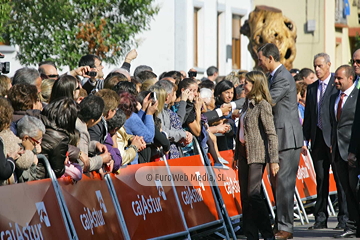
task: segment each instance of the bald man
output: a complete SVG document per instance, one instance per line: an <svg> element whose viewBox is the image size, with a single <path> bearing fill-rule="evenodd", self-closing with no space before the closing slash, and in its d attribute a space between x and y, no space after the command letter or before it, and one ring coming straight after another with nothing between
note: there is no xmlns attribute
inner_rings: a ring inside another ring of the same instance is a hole
<svg viewBox="0 0 360 240"><path fill-rule="evenodd" d="M38 70L40 74L42 79L54 79L56 80L59 76L57 69L57 68L54 62L50 61L45 61L40 63L39 62L39 66Z"/></svg>

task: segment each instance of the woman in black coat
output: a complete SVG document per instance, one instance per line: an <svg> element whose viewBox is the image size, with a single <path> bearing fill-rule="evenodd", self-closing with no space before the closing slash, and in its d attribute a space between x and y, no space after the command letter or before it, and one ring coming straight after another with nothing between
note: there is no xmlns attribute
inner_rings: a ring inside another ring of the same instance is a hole
<svg viewBox="0 0 360 240"><path fill-rule="evenodd" d="M71 135L75 133L75 124L77 117L77 108L74 99L66 98L58 98L47 105L42 112L40 117L46 127L46 131L43 137L41 144L42 152L48 159L52 168L55 173L56 177L61 177L65 171L65 166L64 162L66 158L68 150L68 145L70 141ZM38 164L36 178L38 179L45 178L45 170L43 165L40 161Z"/></svg>

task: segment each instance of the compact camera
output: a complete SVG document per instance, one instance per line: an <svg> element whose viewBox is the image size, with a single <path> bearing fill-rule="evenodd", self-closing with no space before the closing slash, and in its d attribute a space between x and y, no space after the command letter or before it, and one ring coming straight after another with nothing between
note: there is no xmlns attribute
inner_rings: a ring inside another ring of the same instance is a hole
<svg viewBox="0 0 360 240"><path fill-rule="evenodd" d="M10 71L10 62L0 62L0 74L8 74ZM4 56L0 55L0 58L4 58Z"/></svg>

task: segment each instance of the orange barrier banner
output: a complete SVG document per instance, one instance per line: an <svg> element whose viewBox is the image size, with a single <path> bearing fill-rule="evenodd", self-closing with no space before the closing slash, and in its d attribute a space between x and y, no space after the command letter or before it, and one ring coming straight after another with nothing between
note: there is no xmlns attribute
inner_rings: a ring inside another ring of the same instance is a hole
<svg viewBox="0 0 360 240"><path fill-rule="evenodd" d="M308 153L306 156L302 154L300 154L300 158L297 175L296 182L296 186L298 190L300 198L302 200L315 198L317 194L316 186L317 186L316 182L316 178L315 171L313 165L311 156L308 151Z"/></svg>
<svg viewBox="0 0 360 240"><path fill-rule="evenodd" d="M154 182L153 186L144 186L138 183L135 178L136 171L140 168L146 166L149 171L149 174L152 174L150 167L153 167L155 172L157 166L165 167L165 161L126 166L120 169L120 173L117 175L112 174L111 177L121 208L127 227L131 239L145 239L158 237L185 231L185 228L181 222L181 216L172 186L167 186L163 185L161 180L156 180L148 178L148 180Z"/></svg>
<svg viewBox="0 0 360 240"><path fill-rule="evenodd" d="M235 171L232 167L233 161L233 150L228 150L224 151L220 151L220 155L230 163L226 165L230 168L227 170L223 169L213 168L216 176L220 176L221 179L216 179L224 182L218 185L221 194L227 210L230 217L241 215L242 211L240 195L240 188L238 176L238 171L236 167ZM208 156L213 163L213 159L209 153Z"/></svg>
<svg viewBox="0 0 360 240"><path fill-rule="evenodd" d="M116 213L116 211L109 191L105 180L103 180L98 176L96 177L91 174L83 175L82 180L75 183L66 178L57 179L60 185L63 193L64 198L79 239L124 239Z"/></svg>
<svg viewBox="0 0 360 240"><path fill-rule="evenodd" d="M330 165L329 174L329 193L337 193L337 189L335 180L333 171Z"/></svg>
<svg viewBox="0 0 360 240"><path fill-rule="evenodd" d="M268 167L265 167L263 175L263 181L265 189L268 195L269 200L272 206L275 207L276 205L275 200L272 189L270 181L270 176L268 172Z"/></svg>
<svg viewBox="0 0 360 240"><path fill-rule="evenodd" d="M195 155L193 156L168 160L168 164L170 167L171 174L176 174L190 176L184 186L176 186L176 189L185 218L188 227L191 228L207 223L215 221L220 219L210 184L204 184L203 182L209 181L208 175L199 155ZM185 167L183 172L178 172L182 170L177 167L175 168L171 166L193 166L193 172L186 172Z"/></svg>
<svg viewBox="0 0 360 240"><path fill-rule="evenodd" d="M22 183L0 187L1 214L0 227L0 235L1 239L57 239L61 238L64 239L68 238L65 223L61 214L60 207L55 192L55 190L50 179L45 179L34 182Z"/></svg>

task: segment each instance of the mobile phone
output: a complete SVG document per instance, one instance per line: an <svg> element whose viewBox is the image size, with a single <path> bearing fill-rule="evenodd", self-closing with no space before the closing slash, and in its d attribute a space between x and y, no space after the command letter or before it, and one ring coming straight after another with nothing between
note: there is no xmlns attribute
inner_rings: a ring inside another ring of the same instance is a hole
<svg viewBox="0 0 360 240"><path fill-rule="evenodd" d="M155 92L151 92L150 96L150 100L151 98L155 103L157 101L157 97Z"/></svg>
<svg viewBox="0 0 360 240"><path fill-rule="evenodd" d="M95 77L97 74L97 72L93 71L88 71L90 72L86 72L86 76L87 75L91 77Z"/></svg>
<svg viewBox="0 0 360 240"><path fill-rule="evenodd" d="M18 143L18 144L20 147L20 151L24 149L24 145L23 147L22 143Z"/></svg>

